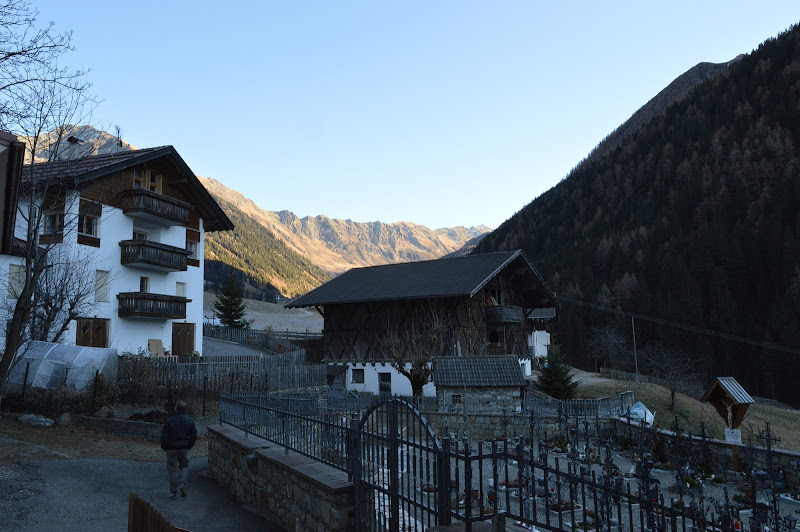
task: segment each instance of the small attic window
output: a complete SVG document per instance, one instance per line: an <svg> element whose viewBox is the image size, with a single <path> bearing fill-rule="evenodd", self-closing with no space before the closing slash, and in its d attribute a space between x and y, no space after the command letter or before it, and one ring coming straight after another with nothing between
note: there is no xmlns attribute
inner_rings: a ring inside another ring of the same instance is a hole
<svg viewBox="0 0 800 532"><path fill-rule="evenodd" d="M156 173L152 171L139 168L134 169L134 189L146 189L157 193L161 193L161 188L162 178L161 174Z"/></svg>

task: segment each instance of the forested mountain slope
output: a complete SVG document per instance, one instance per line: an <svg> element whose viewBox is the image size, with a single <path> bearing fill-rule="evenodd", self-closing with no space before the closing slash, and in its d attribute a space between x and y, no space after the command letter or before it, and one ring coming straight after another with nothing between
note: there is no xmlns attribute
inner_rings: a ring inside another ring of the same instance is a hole
<svg viewBox="0 0 800 532"><path fill-rule="evenodd" d="M540 196L482 240L475 252L522 248L559 295L766 342L800 348L800 119L800 29L796 26L742 58L722 74L700 85L689 97L670 107L621 143L612 153L577 167L564 181ZM798 404L795 379L800 372L800 354L786 353L668 327L636 322L638 342L668 342L697 354L707 375L734 375L753 395L774 396ZM573 360L588 366L585 345L588 329L610 320L611 314L565 303L560 322L560 340ZM630 320L620 326L630 334Z"/></svg>

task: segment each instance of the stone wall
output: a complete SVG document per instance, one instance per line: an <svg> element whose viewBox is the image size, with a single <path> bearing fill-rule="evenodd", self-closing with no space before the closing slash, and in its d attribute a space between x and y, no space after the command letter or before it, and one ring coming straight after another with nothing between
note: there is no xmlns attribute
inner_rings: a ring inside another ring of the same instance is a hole
<svg viewBox="0 0 800 532"><path fill-rule="evenodd" d="M96 430L114 434L144 439L149 441L158 442L160 441L161 430L163 425L149 422L120 419L78 415L72 415L71 419L74 423L85 426ZM195 421L199 437L205 437L208 426L213 424L219 420L218 416L214 415L207 415L209 416L195 418Z"/></svg>
<svg viewBox="0 0 800 532"><path fill-rule="evenodd" d="M252 505L277 520L280 525L290 531L345 531L353 529L353 484L349 482L345 473L294 452L286 453L283 447L253 436L246 436L243 431L228 425L216 425L208 427L209 451L209 473L240 501Z"/></svg>
<svg viewBox="0 0 800 532"><path fill-rule="evenodd" d="M483 387L457 388L438 386L437 391L437 401L440 409L459 411L464 408L471 408L477 412L484 411L500 412L504 411L512 413L521 411L521 393L519 387Z"/></svg>

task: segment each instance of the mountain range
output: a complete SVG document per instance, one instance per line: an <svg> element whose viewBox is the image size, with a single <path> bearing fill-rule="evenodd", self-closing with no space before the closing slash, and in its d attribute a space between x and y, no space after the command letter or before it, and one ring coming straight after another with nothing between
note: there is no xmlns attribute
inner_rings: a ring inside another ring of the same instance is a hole
<svg viewBox="0 0 800 532"><path fill-rule="evenodd" d="M324 215L300 217L289 211L266 211L240 193L225 186L215 179L200 177L201 181L236 224L236 229L230 232L206 234L206 260L226 263L240 270L254 287L270 285L284 296L296 296L315 287L331 276L352 268L390 263L434 259L461 250L465 244L487 233L490 229L484 226L432 229L409 222L385 223L377 221L364 223L329 218ZM214 284L222 279L213 271L209 272L207 267L206 280ZM263 248L266 244L273 248L272 256Z"/></svg>

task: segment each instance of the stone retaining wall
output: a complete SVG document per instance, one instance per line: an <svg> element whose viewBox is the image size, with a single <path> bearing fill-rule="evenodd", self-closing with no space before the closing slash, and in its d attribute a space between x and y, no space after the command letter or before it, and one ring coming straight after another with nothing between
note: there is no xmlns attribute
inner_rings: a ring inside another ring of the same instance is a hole
<svg viewBox="0 0 800 532"><path fill-rule="evenodd" d="M161 431L163 425L149 422L120 419L78 415L72 415L71 420L75 423L100 431L125 436L144 439L150 441L159 442ZM195 418L197 428L199 437L205 437L208 426L218 422L218 416L212 415Z"/></svg>
<svg viewBox="0 0 800 532"><path fill-rule="evenodd" d="M353 529L353 484L348 482L346 473L291 451L288 455L283 447L245 433L237 428L227 425L208 426L209 451L208 466L210 475L223 485L240 501L253 505L268 515L275 516L281 526L291 531L339 532Z"/></svg>

